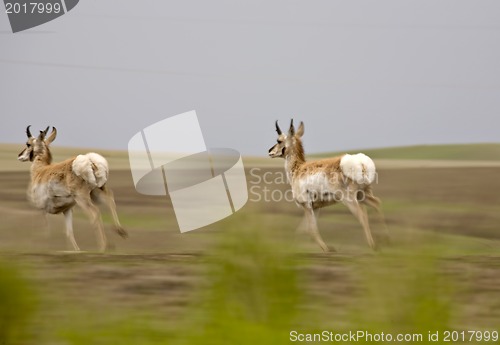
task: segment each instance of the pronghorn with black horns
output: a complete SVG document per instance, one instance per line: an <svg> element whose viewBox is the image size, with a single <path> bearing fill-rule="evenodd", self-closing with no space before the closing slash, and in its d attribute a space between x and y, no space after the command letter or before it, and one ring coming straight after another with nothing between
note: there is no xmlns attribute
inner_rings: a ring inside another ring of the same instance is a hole
<svg viewBox="0 0 500 345"><path fill-rule="evenodd" d="M27 138L26 147L18 156L19 161L31 161L31 182L28 188L28 198L36 207L46 213L53 214L63 213L65 217L66 231L67 237L76 252L80 250L74 238L72 222L72 209L76 203L87 213L96 229L96 233L100 250L105 251L107 244L100 213L97 202L104 199L111 211L117 233L126 239L127 233L122 227L117 216L115 203L112 191L106 186L109 172L108 164L105 158L96 153L89 153L65 160L59 163L52 164L52 157L49 146L56 139L57 131L54 126L51 133L47 136L50 127L48 127L36 137L32 136L29 125L26 130Z"/></svg>
<svg viewBox="0 0 500 345"><path fill-rule="evenodd" d="M304 125L302 121L296 131L292 120L287 134L282 133L277 120L275 124L278 135L277 143L269 149L269 156L273 158L280 157L285 159L285 169L292 191L295 202L305 210L305 222L308 231L314 239L325 252L329 251L318 230L317 223L317 217L320 208L339 202L345 204L362 225L369 245L373 249L377 248L369 226L368 215L364 204L375 208L383 220L383 215L380 208L381 201L373 195L371 185L376 181L376 172L374 162L367 156L361 153L354 155L347 154L332 158L306 162L305 155L301 139L304 133Z"/></svg>

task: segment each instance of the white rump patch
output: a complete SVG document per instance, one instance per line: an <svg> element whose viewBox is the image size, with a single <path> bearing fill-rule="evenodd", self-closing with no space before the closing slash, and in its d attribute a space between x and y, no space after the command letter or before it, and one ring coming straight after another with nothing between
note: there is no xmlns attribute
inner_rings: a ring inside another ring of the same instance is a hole
<svg viewBox="0 0 500 345"><path fill-rule="evenodd" d="M90 185L94 188L100 188L107 182L109 170L108 163L105 158L100 155L96 153L88 153L84 155L78 155L75 159L72 164L72 169L74 174L82 178Z"/></svg>
<svg viewBox="0 0 500 345"><path fill-rule="evenodd" d="M355 182L359 184L363 184L367 185L371 184L375 181L376 175L376 169L373 160L364 154L359 153L354 155L346 154L341 159L340 166L343 174Z"/></svg>

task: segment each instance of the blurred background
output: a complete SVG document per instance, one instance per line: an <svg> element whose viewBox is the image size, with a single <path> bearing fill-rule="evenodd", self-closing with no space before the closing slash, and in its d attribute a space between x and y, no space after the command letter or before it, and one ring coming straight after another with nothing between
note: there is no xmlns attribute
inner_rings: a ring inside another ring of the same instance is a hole
<svg viewBox="0 0 500 345"><path fill-rule="evenodd" d="M472 0L406 1L390 0L374 1L247 1L235 3L229 0L203 1L115 0L84 0L65 16L28 31L12 34L6 15L0 15L0 75L0 96L4 125L0 130L3 142L18 143L27 124L42 128L52 124L61 129L57 143L64 146L126 149L128 141L137 131L166 117L196 109L208 147L232 147L247 155L264 155L274 138L273 122L277 119L287 123L291 117L306 122L306 150L312 152L435 143L498 142L500 68L498 62L500 55L500 4L493 0Z"/></svg>

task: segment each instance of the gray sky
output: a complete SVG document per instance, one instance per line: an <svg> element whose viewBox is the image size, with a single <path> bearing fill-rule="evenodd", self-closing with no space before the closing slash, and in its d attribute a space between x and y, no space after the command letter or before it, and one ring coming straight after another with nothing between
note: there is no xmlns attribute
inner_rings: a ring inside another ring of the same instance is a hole
<svg viewBox="0 0 500 345"><path fill-rule="evenodd" d="M500 2L482 0L348 1L314 0L253 1L81 0L78 6L61 18L25 32L11 34L6 13L0 13L0 72L1 142L23 143L25 125L32 124L36 129L51 125L59 128L58 145L126 149L129 139L141 129L166 117L196 109L208 147L231 147L245 154L264 155L275 141L274 120L279 119L285 129L291 117L306 124L305 145L308 152L419 144L500 141Z"/></svg>

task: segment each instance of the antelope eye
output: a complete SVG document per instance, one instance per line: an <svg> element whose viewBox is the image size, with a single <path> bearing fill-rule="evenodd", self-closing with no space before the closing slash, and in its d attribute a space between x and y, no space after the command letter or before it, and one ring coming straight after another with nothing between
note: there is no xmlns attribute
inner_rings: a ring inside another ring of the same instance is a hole
<svg viewBox="0 0 500 345"><path fill-rule="evenodd" d="M277 140L277 143L280 144L283 142L281 140Z"/></svg>
<svg viewBox="0 0 500 345"><path fill-rule="evenodd" d="M31 144L27 143L27 145L26 143L27 147L31 147Z"/></svg>

